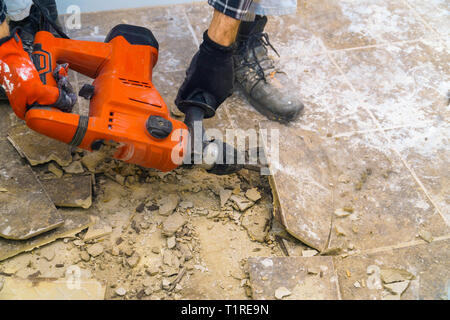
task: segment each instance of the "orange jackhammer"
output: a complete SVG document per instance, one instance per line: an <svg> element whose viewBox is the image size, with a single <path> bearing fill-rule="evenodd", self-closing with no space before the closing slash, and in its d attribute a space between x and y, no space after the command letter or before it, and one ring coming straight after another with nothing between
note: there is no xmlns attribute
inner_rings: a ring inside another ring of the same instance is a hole
<svg viewBox="0 0 450 320"><path fill-rule="evenodd" d="M182 122L170 117L169 111L164 101L152 83L152 71L158 59L158 43L150 30L142 27L126 25L118 25L111 30L104 43L57 38L49 32L41 31L36 34L32 59L44 84L57 86L55 70L65 77L68 68L94 79L93 83L84 85L79 94L90 101L89 116L63 112L56 108L48 107L34 107L27 112L25 119L28 126L39 133L77 147L91 151L99 149L103 143L113 141L119 145L115 153L114 158L146 167L158 169L162 171L170 171L181 165L187 147L189 134L187 126Z"/></svg>

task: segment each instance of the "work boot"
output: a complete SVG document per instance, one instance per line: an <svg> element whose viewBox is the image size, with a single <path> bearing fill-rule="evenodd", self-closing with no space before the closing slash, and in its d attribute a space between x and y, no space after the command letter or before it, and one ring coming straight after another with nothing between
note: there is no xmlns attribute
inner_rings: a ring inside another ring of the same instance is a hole
<svg viewBox="0 0 450 320"><path fill-rule="evenodd" d="M234 57L235 67L235 83L236 87L241 89L252 105L261 113L270 119L282 122L288 122L296 119L304 108L303 104L300 99L296 96L297 88L293 87L292 83L284 72L277 68L273 59L268 55L270 47L278 56L278 53L269 40L268 34L263 32L268 18L264 16L257 16L255 22L242 22L237 36L238 48L238 54Z"/></svg>
<svg viewBox="0 0 450 320"><path fill-rule="evenodd" d="M34 3L31 7L29 16L22 20L18 21L9 20L9 27L11 31L15 28L21 28L18 32L23 44L24 50L31 55L33 49L34 37L37 32L42 30L53 32L57 37L57 34L53 28L46 19L42 16L41 8L46 14L46 15L57 27L61 29L61 26L58 20L58 12L55 0L36 0L41 9L39 9ZM9 101L3 88L0 85L0 101Z"/></svg>

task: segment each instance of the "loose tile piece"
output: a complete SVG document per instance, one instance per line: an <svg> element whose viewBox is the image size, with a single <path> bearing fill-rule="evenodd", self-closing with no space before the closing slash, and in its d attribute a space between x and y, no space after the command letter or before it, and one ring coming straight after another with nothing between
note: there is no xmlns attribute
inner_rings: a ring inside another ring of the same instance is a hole
<svg viewBox="0 0 450 320"><path fill-rule="evenodd" d="M331 228L332 208L332 190L329 185L333 180L333 173L327 153L322 146L321 140L315 133L295 128L291 128L270 122L262 122L261 127L269 130L279 130L279 137L290 137L279 141L279 160L269 156L269 161L273 175L270 180L275 199L275 206L281 216L281 221L289 233L306 244L320 251L325 249ZM265 146L267 155L274 155L270 151L272 139L267 141L269 145Z"/></svg>
<svg viewBox="0 0 450 320"><path fill-rule="evenodd" d="M308 258L302 257L253 257L248 259L250 278L250 284L252 288L253 298L259 300L272 300L276 299L295 300L335 300L340 299L339 288L333 262L331 257L312 257ZM317 273L307 271L315 268L318 269Z"/></svg>
<svg viewBox="0 0 450 320"><path fill-rule="evenodd" d="M20 154L27 159L32 166L46 163L52 161L52 160L56 162L61 166L67 166L72 162L72 158L69 145L63 143L59 141L49 138L31 130L25 125L20 125L12 128L8 133L8 138Z"/></svg>
<svg viewBox="0 0 450 320"><path fill-rule="evenodd" d="M339 282L343 299L350 300L383 299L387 292L396 295L403 291L400 297L394 297L409 300L435 300L448 299L448 293L450 274L450 240L448 239L426 243L387 250L381 252L365 253L357 256L341 257L335 257L334 261L339 278ZM355 280L365 284L360 288L354 288ZM346 270L350 271L351 277L347 276Z"/></svg>
<svg viewBox="0 0 450 320"><path fill-rule="evenodd" d="M20 157L7 140L0 141L0 148L1 152L0 163L0 187L6 189L6 192L0 192L0 236L7 239L22 240L28 239L55 228L63 224L63 219L51 201L29 166L21 162Z"/></svg>
<svg viewBox="0 0 450 320"><path fill-rule="evenodd" d="M0 261L4 260L24 252L30 251L36 248L52 242L59 239L73 236L93 224L87 212L81 209L61 209L57 211L61 214L64 224L60 227L40 235L40 236L24 241L20 241L0 239Z"/></svg>
<svg viewBox="0 0 450 320"><path fill-rule="evenodd" d="M92 205L92 177L89 175L84 175L82 176L73 176L61 178L59 179L43 180L41 182L54 204L59 207L78 207L86 209Z"/></svg>
<svg viewBox="0 0 450 320"><path fill-rule="evenodd" d="M8 278L5 281L3 288L0 292L0 300L103 300L105 296L106 286L98 281L89 279L87 280L82 279L72 283L67 279L52 280L35 278L30 280L26 279Z"/></svg>

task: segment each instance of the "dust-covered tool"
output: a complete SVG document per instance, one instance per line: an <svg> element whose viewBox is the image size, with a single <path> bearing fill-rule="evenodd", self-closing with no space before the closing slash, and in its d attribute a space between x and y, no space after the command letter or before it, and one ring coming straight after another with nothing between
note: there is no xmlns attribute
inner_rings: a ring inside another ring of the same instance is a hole
<svg viewBox="0 0 450 320"><path fill-rule="evenodd" d="M99 149L104 143L114 142L118 144L114 158L146 167L158 169L162 171L170 171L182 164L189 135L187 126L182 122L172 118L164 101L152 83L152 73L158 59L159 44L150 30L142 27L121 24L115 27L110 31L104 43L57 38L49 32L41 31L36 34L32 59L44 84L60 87L66 85L68 68L94 79L93 84L85 84L80 91L79 95L89 100L90 104L88 116L65 112L53 107L31 107L26 114L25 121L30 128L42 134L74 146L91 151Z"/></svg>

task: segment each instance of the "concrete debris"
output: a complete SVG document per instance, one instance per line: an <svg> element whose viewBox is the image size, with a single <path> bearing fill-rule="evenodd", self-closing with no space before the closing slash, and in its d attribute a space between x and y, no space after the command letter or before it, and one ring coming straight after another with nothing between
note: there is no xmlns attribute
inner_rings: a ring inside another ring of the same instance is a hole
<svg viewBox="0 0 450 320"><path fill-rule="evenodd" d="M141 258L140 255L136 252L134 252L133 255L126 260L129 267L133 268L137 266Z"/></svg>
<svg viewBox="0 0 450 320"><path fill-rule="evenodd" d="M49 163L48 167L47 168L48 171L54 174L57 178L61 178L63 175L63 171L53 163Z"/></svg>
<svg viewBox="0 0 450 320"><path fill-rule="evenodd" d="M302 257L312 257L317 255L318 253L318 251L313 249L309 249L307 250L303 250L302 253Z"/></svg>
<svg viewBox="0 0 450 320"><path fill-rule="evenodd" d="M125 296L127 294L127 290L122 287L120 287L116 289L115 292L117 296Z"/></svg>
<svg viewBox="0 0 450 320"><path fill-rule="evenodd" d="M359 281L357 281L354 283L354 287L357 288L361 288L361 285Z"/></svg>
<svg viewBox="0 0 450 320"><path fill-rule="evenodd" d="M63 167L64 171L69 174L80 174L84 173L84 169L82 165L81 161L73 161L69 166Z"/></svg>
<svg viewBox="0 0 450 320"><path fill-rule="evenodd" d="M334 213L336 217L342 218L340 217L346 217L350 215L352 213L350 212L349 212L341 208L337 209L336 209Z"/></svg>
<svg viewBox="0 0 450 320"><path fill-rule="evenodd" d="M430 243L433 241L433 237L431 233L431 232L424 230L420 230L418 234L418 236L427 242Z"/></svg>
<svg viewBox="0 0 450 320"><path fill-rule="evenodd" d="M61 166L68 166L72 161L72 157L70 151L70 146L62 142L49 138L29 129L26 125L19 125L12 128L8 133L8 139L23 158L24 156L32 166L47 163L53 160Z"/></svg>
<svg viewBox="0 0 450 320"><path fill-rule="evenodd" d="M220 199L220 203L221 207L224 207L226 203L230 198L232 194L232 190L225 189L221 189L219 195Z"/></svg>
<svg viewBox="0 0 450 320"><path fill-rule="evenodd" d="M104 250L104 249L103 245L97 243L88 247L87 251L91 257L96 257L102 254Z"/></svg>
<svg viewBox="0 0 450 320"><path fill-rule="evenodd" d="M165 219L162 225L162 234L169 237L174 235L177 231L187 223L187 219L184 217L179 213L174 213Z"/></svg>
<svg viewBox="0 0 450 320"><path fill-rule="evenodd" d="M400 282L408 280L412 280L415 278L414 275L407 271L402 269L381 269L380 272L380 277L384 284L388 284L396 282Z"/></svg>
<svg viewBox="0 0 450 320"><path fill-rule="evenodd" d="M242 221L242 225L247 231L250 238L259 242L264 242L267 236L269 229L270 225L271 213L267 207L255 206L248 210L243 214Z"/></svg>
<svg viewBox="0 0 450 320"><path fill-rule="evenodd" d="M168 237L167 240L167 245L169 249L173 249L176 245L176 240L175 236L170 236L172 237Z"/></svg>
<svg viewBox="0 0 450 320"><path fill-rule="evenodd" d="M157 275L160 271L161 265L159 262L151 261L150 264L146 265L146 269L145 270L148 275L153 276Z"/></svg>
<svg viewBox="0 0 450 320"><path fill-rule="evenodd" d="M251 201L241 196L233 194L230 198L237 207L236 209L242 212L246 210L254 205L254 202Z"/></svg>
<svg viewBox="0 0 450 320"><path fill-rule="evenodd" d="M177 207L180 200L180 197L176 194L171 194L159 201L159 214L163 216L168 216L172 214L173 212Z"/></svg>
<svg viewBox="0 0 450 320"><path fill-rule="evenodd" d="M293 293L290 290L284 287L277 288L274 295L277 300L281 300L285 297L289 296Z"/></svg>
<svg viewBox="0 0 450 320"><path fill-rule="evenodd" d="M83 261L88 262L90 260L90 256L88 252L84 251L83 250L80 254L80 259Z"/></svg>
<svg viewBox="0 0 450 320"><path fill-rule="evenodd" d="M261 195L257 188L253 188L248 190L247 191L245 194L246 197L250 200L254 202L257 202L260 198L261 200Z"/></svg>
<svg viewBox="0 0 450 320"><path fill-rule="evenodd" d="M335 230L337 235L340 236L346 236L346 232L345 231L341 226L337 225L335 225Z"/></svg>
<svg viewBox="0 0 450 320"><path fill-rule="evenodd" d="M194 204L192 202L188 201L182 201L179 205L182 209L187 210L185 209L193 208L194 206Z"/></svg>
<svg viewBox="0 0 450 320"><path fill-rule="evenodd" d="M98 165L100 164L107 158L106 154L100 151L96 151L94 152L88 152L82 157L81 162L90 172L94 173L98 172L96 170Z"/></svg>

